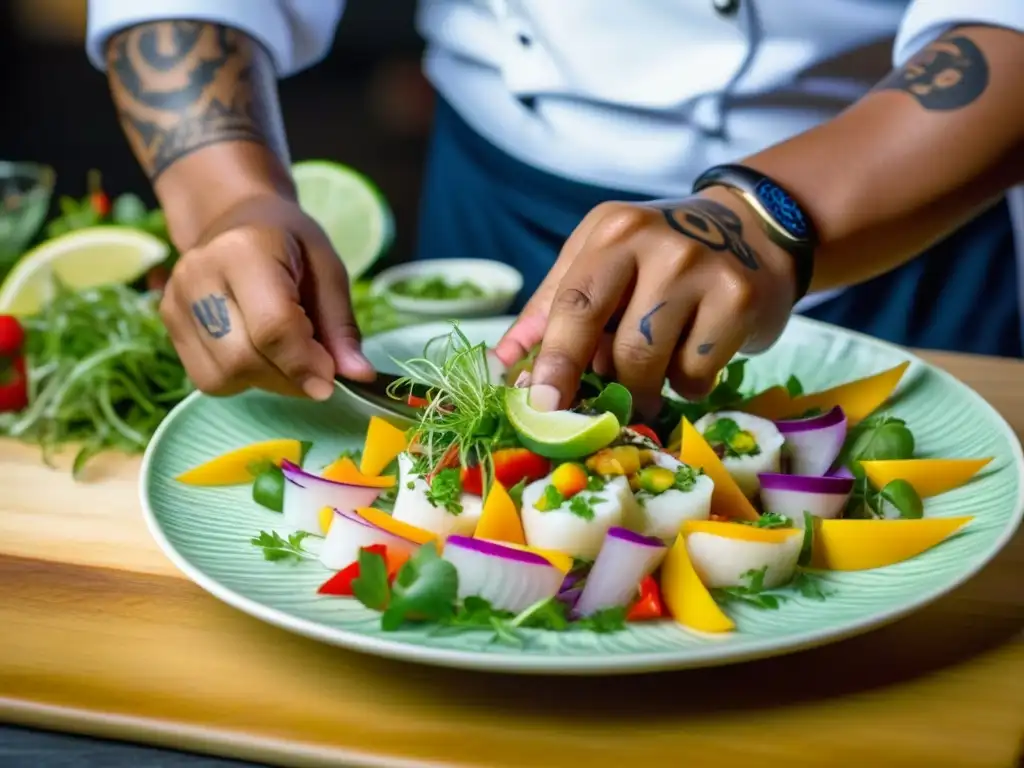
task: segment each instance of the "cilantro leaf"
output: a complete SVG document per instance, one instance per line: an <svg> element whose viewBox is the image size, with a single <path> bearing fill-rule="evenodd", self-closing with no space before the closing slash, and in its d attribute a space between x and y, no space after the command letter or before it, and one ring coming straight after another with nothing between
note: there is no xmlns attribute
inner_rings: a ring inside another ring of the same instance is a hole
<svg viewBox="0 0 1024 768"><path fill-rule="evenodd" d="M353 595L365 606L373 610L382 611L388 606L390 599L390 591L387 575L387 568L385 560L380 554L364 549L360 549L358 558L359 574L352 582L351 586Z"/></svg>
<svg viewBox="0 0 1024 768"><path fill-rule="evenodd" d="M442 470L435 475L430 483L426 497L433 507L442 507L452 515L459 515L463 510L461 502L462 486L460 469L452 467Z"/></svg>
<svg viewBox="0 0 1024 768"><path fill-rule="evenodd" d="M790 397L798 397L804 393L804 389L801 380L795 375L790 375L785 386Z"/></svg>
<svg viewBox="0 0 1024 768"><path fill-rule="evenodd" d="M526 484L526 480L524 477L507 491L514 505L517 512L520 512L522 508L522 497Z"/></svg>
<svg viewBox="0 0 1024 768"><path fill-rule="evenodd" d="M291 561L299 562L306 559L311 559L313 555L302 548L302 543L309 534L305 532L299 532L291 534L286 539L276 532L261 531L258 536L249 540L251 544L262 549L264 558L269 561Z"/></svg>
<svg viewBox="0 0 1024 768"><path fill-rule="evenodd" d="M738 522L760 528L788 528L793 527L793 522L789 517L772 512L766 512L759 517L756 521L740 521Z"/></svg>
<svg viewBox="0 0 1024 768"><path fill-rule="evenodd" d="M804 597L817 600L822 601L835 594L835 591L826 586L824 580L817 576L802 571L796 575L790 586Z"/></svg>
<svg viewBox="0 0 1024 768"><path fill-rule="evenodd" d="M563 602L553 597L534 604L523 611L514 618L511 623L513 627L518 627L542 629L553 631L563 631L569 627L568 612L568 606Z"/></svg>
<svg viewBox="0 0 1024 768"><path fill-rule="evenodd" d="M760 569L747 571L742 577L747 581L746 585L719 588L712 590L713 597L722 604L737 603L748 604L761 609L776 610L785 599L785 596L766 592L764 586L764 580L767 570L767 566Z"/></svg>
<svg viewBox="0 0 1024 768"><path fill-rule="evenodd" d="M448 621L454 614L458 588L458 576L455 567L448 561L441 559L434 544L429 543L421 546L399 571L391 588L391 600L382 617L382 628L386 631L396 630L406 621Z"/></svg>
<svg viewBox="0 0 1024 768"><path fill-rule="evenodd" d="M592 495L586 498L583 493L578 493L571 498L569 502L569 511L578 517L585 520L593 520L595 516L593 505L600 502L602 498Z"/></svg>
<svg viewBox="0 0 1024 768"><path fill-rule="evenodd" d="M572 623L573 627L599 633L609 633L619 631L625 628L628 609L623 606L617 606L599 611L586 617L577 620Z"/></svg>

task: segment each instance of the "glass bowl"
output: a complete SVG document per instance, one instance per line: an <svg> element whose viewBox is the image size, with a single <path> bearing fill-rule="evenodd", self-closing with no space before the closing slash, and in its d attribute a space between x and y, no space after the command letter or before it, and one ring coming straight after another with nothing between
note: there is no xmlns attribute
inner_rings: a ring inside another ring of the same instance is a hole
<svg viewBox="0 0 1024 768"><path fill-rule="evenodd" d="M29 162L10 162L0 160L0 275L6 272L14 263L41 227L47 216L54 187L55 173L50 166Z"/></svg>

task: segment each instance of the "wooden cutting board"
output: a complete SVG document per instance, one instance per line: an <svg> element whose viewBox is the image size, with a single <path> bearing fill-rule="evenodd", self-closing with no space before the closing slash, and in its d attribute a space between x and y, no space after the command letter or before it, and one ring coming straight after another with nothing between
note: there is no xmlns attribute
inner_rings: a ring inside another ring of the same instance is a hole
<svg viewBox="0 0 1024 768"><path fill-rule="evenodd" d="M611 679L522 678L421 667L348 653L264 625L212 599L177 573L152 542L141 520L136 490L137 460L102 458L86 483L73 483L65 467L45 468L34 449L0 441L0 720L290 765L478 766L490 768L589 765L841 766L845 765L1010 767L1020 752L1024 719L1024 536L1019 535L986 570L956 592L895 625L818 650L724 668ZM931 359L977 388L1024 434L1024 363L930 354Z"/></svg>

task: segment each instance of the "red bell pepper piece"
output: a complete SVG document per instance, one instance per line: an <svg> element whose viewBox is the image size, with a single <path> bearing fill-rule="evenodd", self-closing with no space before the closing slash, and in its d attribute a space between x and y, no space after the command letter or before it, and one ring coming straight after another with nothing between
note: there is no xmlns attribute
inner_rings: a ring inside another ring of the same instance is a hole
<svg viewBox="0 0 1024 768"><path fill-rule="evenodd" d="M643 424L635 424L627 427L634 432L650 440L660 447L664 446L652 428Z"/></svg>
<svg viewBox="0 0 1024 768"><path fill-rule="evenodd" d="M510 448L494 451L492 457L494 465L495 479L508 489L522 481L531 482L545 477L550 472L550 461L524 448ZM461 477L463 491L470 494L483 495L481 466L463 468Z"/></svg>
<svg viewBox="0 0 1024 768"><path fill-rule="evenodd" d="M23 349L26 334L17 319L11 316L0 315L0 413L21 411L28 406L28 382Z"/></svg>
<svg viewBox="0 0 1024 768"><path fill-rule="evenodd" d="M337 573L321 585L318 589L319 594L338 596L353 596L352 583L360 575L359 562L356 560ZM379 555L385 559L389 584L392 583L399 569L408 559L408 555L398 552L390 553L385 545L379 544L367 546L360 549Z"/></svg>
<svg viewBox="0 0 1024 768"><path fill-rule="evenodd" d="M665 616L664 608L659 587L653 576L648 575L641 582L639 589L639 596L627 613L626 621L641 621L661 618Z"/></svg>
<svg viewBox="0 0 1024 768"><path fill-rule="evenodd" d="M414 408L424 408L429 405L429 401L424 398L409 394L407 397L407 405Z"/></svg>

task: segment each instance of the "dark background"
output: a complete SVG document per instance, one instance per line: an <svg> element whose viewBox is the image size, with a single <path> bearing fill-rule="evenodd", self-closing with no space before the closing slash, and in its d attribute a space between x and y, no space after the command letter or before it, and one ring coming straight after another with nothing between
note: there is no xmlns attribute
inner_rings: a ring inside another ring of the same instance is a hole
<svg viewBox="0 0 1024 768"><path fill-rule="evenodd" d="M280 92L293 160L331 159L357 168L377 184L394 209L397 237L387 262L404 259L411 250L430 112L430 91L419 72L422 43L413 26L415 0L349 0L331 53L323 63L281 82ZM156 204L146 179L131 154L117 122L104 75L91 66L84 52L84 0L44 3L39 0L0 0L0 159L37 161L51 165L58 172L55 202L60 195L82 196L86 190L86 174L92 167L101 170L105 190L112 196L128 191L139 193L150 205ZM40 3L34 14L54 14L30 25L23 10L30 3Z"/></svg>

